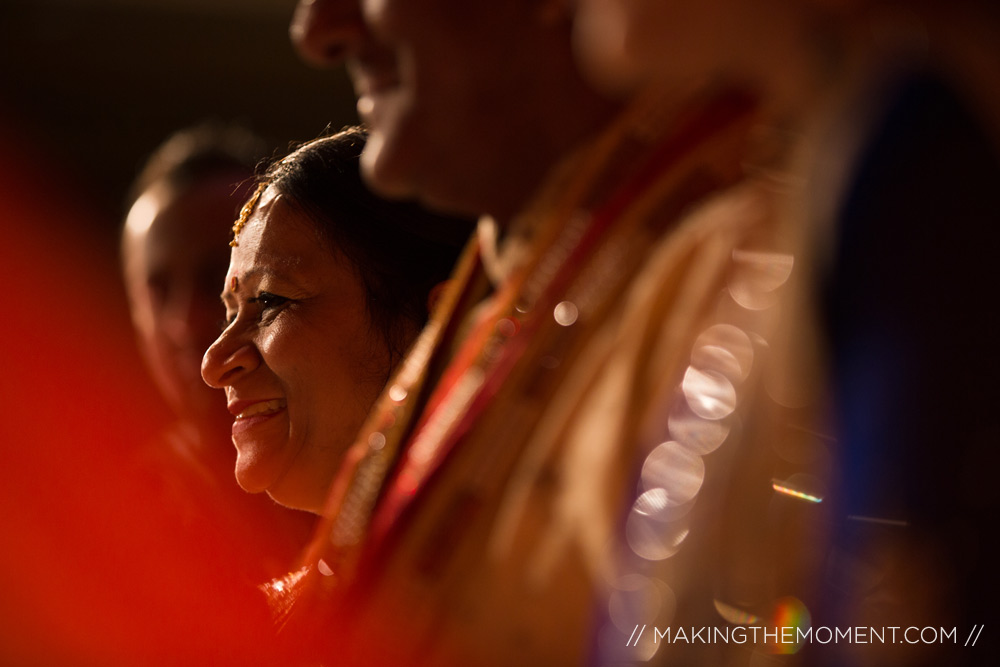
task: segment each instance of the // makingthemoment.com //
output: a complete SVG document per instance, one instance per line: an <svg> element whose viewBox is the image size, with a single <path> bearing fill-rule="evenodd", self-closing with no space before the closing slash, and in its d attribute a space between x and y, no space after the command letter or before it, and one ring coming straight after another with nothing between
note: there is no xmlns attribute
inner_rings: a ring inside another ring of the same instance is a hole
<svg viewBox="0 0 1000 667"><path fill-rule="evenodd" d="M928 626L890 626L876 627L864 626L838 627L752 626L702 627L684 626L660 628L637 624L626 643L627 646L637 646L644 635L655 643L683 644L783 644L790 645L813 644L943 644L948 643L974 647L985 626L977 624L967 633L959 633L957 626L949 628Z"/></svg>

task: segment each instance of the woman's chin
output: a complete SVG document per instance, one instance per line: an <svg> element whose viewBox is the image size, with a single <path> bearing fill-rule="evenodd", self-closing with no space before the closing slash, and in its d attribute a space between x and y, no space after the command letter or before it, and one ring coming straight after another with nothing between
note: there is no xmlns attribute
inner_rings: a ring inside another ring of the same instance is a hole
<svg viewBox="0 0 1000 667"><path fill-rule="evenodd" d="M274 485L282 472L271 457L261 456L260 452L238 448L235 469L236 481L242 489L250 493L259 493L267 491Z"/></svg>
<svg viewBox="0 0 1000 667"><path fill-rule="evenodd" d="M289 508L306 511L317 514L321 512L325 499L325 486L314 479L314 471L310 470L304 474L303 468L298 461L287 462L280 452L270 448L263 450L244 442L237 449L235 472L236 481L242 489L250 493L266 492L275 502Z"/></svg>
<svg viewBox="0 0 1000 667"><path fill-rule="evenodd" d="M270 498L278 504L291 509L305 511L314 514L320 514L322 509L322 504L320 500L313 498L304 498L301 493L293 494L284 492L279 488L277 489L268 489L267 493Z"/></svg>

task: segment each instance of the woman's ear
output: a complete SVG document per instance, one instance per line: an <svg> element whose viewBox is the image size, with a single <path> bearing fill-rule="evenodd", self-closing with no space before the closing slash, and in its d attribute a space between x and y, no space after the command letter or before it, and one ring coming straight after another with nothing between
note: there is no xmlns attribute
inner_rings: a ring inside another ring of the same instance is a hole
<svg viewBox="0 0 1000 667"><path fill-rule="evenodd" d="M454 280L446 280L438 283L430 290L427 300L427 311L429 315L433 313L445 290Z"/></svg>

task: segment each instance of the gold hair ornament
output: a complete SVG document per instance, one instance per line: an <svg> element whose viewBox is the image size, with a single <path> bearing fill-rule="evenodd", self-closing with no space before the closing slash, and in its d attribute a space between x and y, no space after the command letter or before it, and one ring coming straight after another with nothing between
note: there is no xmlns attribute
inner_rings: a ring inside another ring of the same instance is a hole
<svg viewBox="0 0 1000 667"><path fill-rule="evenodd" d="M263 191L267 188L268 182L261 182L241 209L239 215L232 228L233 238L228 245L235 248L238 244L238 237L240 233L254 209Z"/></svg>

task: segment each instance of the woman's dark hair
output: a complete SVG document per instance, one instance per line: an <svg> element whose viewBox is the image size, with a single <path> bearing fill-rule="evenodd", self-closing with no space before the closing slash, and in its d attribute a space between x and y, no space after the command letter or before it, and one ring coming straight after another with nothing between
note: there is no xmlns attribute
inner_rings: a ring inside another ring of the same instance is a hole
<svg viewBox="0 0 1000 667"><path fill-rule="evenodd" d="M385 338L393 361L401 357L410 342L405 335L408 322L422 327L428 319L428 295L437 284L447 279L473 227L473 221L434 214L412 203L388 201L373 194L362 181L359 169L359 157L368 135L362 128L349 127L336 134L315 139L300 146L286 157L271 164L258 179L258 194L268 187L274 187L310 218L325 239L353 264L365 288L368 312L373 324ZM256 201L252 198L240 219L251 213Z"/></svg>

